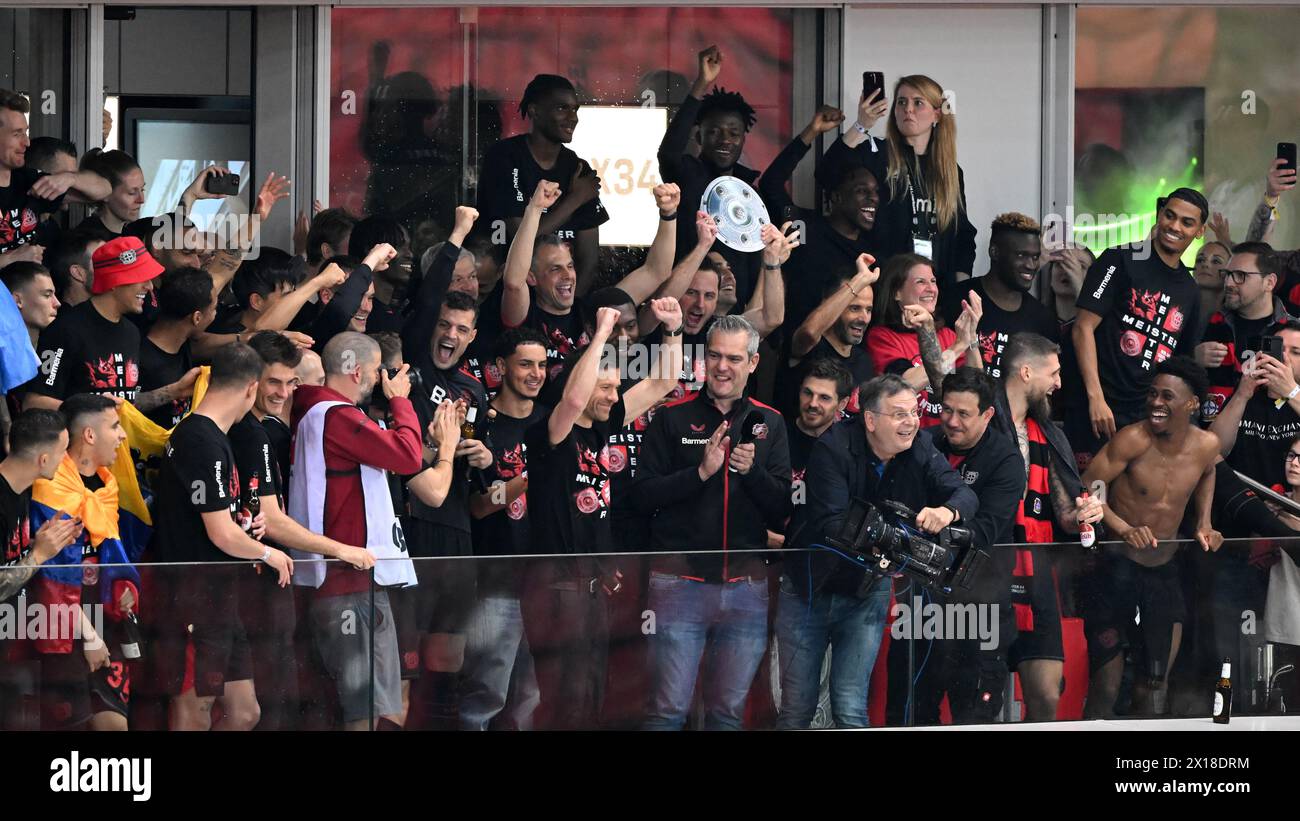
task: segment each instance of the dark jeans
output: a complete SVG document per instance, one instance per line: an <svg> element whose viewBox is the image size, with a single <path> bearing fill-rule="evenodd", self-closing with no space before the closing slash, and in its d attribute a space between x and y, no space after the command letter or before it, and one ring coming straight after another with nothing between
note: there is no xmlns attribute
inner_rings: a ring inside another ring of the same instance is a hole
<svg viewBox="0 0 1300 821"><path fill-rule="evenodd" d="M560 572L556 564L540 559L526 571L521 603L524 627L533 656L540 701L535 717L536 729L594 729L598 727L605 686L609 634L606 596L597 581L593 594L590 577L577 578Z"/></svg>

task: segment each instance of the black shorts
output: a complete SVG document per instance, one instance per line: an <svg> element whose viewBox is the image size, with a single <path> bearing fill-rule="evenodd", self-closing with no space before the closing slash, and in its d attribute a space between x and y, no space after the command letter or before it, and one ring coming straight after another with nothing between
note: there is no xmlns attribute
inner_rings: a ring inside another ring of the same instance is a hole
<svg viewBox="0 0 1300 821"><path fill-rule="evenodd" d="M172 695L180 695L192 689L198 697L222 696L227 682L253 679L254 671L251 646L242 620L239 615L239 585L232 576L218 580L198 578L192 583L181 582L169 605L166 617L158 625L158 663L165 692Z"/></svg>
<svg viewBox="0 0 1300 821"><path fill-rule="evenodd" d="M1033 576L1012 576L1012 602L1018 633L1008 652L1008 665L1013 671L1021 662L1038 659L1064 661L1064 655L1060 604L1054 566L1049 548L1033 547L1022 552L1018 549L1017 568L1022 570L1027 562L1032 562Z"/></svg>
<svg viewBox="0 0 1300 821"><path fill-rule="evenodd" d="M83 642L79 639L74 641L71 653L41 653L41 692L40 696L41 728L47 730L67 730L80 728L96 714L104 712L114 712L126 717L129 709L130 677L129 667L113 649L114 644L109 637L110 665L91 673L84 653Z"/></svg>
<svg viewBox="0 0 1300 821"><path fill-rule="evenodd" d="M1167 660L1172 637L1172 626L1186 620L1186 610L1177 560L1153 568L1140 565L1119 554L1105 553L1098 557L1096 569L1080 581L1080 607L1083 616L1091 669L1097 670L1129 646L1129 634L1138 630L1149 659ZM1140 626L1134 622L1140 612Z"/></svg>
<svg viewBox="0 0 1300 821"><path fill-rule="evenodd" d="M412 517L407 517L402 521L409 545L422 545L420 556L413 557L418 584L408 592L415 600L415 624L421 633L461 634L465 631L477 597L477 563L472 557L472 539L470 533L432 523ZM425 558L431 556L440 556L448 558Z"/></svg>
<svg viewBox="0 0 1300 821"><path fill-rule="evenodd" d="M418 678L420 674L420 645L421 631L417 622L415 588L398 586L386 587L397 636L401 676L404 681Z"/></svg>

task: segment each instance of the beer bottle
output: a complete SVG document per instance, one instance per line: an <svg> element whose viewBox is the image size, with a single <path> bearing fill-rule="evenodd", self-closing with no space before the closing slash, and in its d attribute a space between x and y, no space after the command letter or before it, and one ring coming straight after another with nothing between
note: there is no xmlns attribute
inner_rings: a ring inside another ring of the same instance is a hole
<svg viewBox="0 0 1300 821"><path fill-rule="evenodd" d="M1089 549L1094 548L1096 536L1094 527L1091 523L1079 523L1079 536L1082 547ZM1089 497L1088 491L1084 491L1081 495L1081 498L1086 501Z"/></svg>
<svg viewBox="0 0 1300 821"><path fill-rule="evenodd" d="M138 618L133 610L126 615L122 622L122 633L120 648L122 657L128 661L140 659L142 655L141 651L142 641Z"/></svg>
<svg viewBox="0 0 1300 821"><path fill-rule="evenodd" d="M260 513L259 479L254 475L250 479L248 487L249 497L247 504L245 508L247 512L247 529L250 535L253 536L253 521Z"/></svg>
<svg viewBox="0 0 1300 821"><path fill-rule="evenodd" d="M1222 664L1221 677L1216 687L1214 700L1213 719L1214 723L1225 724L1229 723L1231 711L1231 696L1230 659L1225 659Z"/></svg>

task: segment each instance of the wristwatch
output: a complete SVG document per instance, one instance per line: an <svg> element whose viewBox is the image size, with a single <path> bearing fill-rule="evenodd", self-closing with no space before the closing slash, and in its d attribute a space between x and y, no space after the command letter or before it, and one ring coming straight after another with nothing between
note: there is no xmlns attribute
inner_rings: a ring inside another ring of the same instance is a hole
<svg viewBox="0 0 1300 821"><path fill-rule="evenodd" d="M949 504L942 505L942 507L952 512L953 516L952 522L956 522L960 517L959 511L956 508Z"/></svg>
<svg viewBox="0 0 1300 821"><path fill-rule="evenodd" d="M764 261L763 264L763 268L767 270L780 270L782 266L780 263L770 264Z"/></svg>
<svg viewBox="0 0 1300 821"><path fill-rule="evenodd" d="M665 331L663 336L668 337L672 337L681 336L684 332L684 323L676 329L672 331Z"/></svg>

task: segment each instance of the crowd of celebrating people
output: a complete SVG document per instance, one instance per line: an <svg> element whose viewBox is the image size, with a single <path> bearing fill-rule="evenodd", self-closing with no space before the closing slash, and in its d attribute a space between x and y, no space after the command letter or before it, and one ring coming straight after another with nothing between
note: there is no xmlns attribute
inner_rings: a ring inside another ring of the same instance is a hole
<svg viewBox="0 0 1300 821"><path fill-rule="evenodd" d="M76 635L0 636L0 726L96 729L682 729L695 713L704 729L785 728L1000 720L1009 673L1017 672L1027 721L1057 719L1065 677L1067 619L1082 620L1088 662L1086 716L1207 715L1218 661L1239 658L1243 612L1265 613L1269 574L1300 527L1300 258L1266 244L1294 172L1274 162L1246 241L1234 243L1200 191L1179 187L1157 201L1155 226L1143 242L1102 251L1048 241L1034 216L1008 210L988 227L988 272L975 271L977 230L967 211L955 120L935 79L913 74L859 102L855 120L825 105L762 173L741 163L755 111L739 94L717 88L724 56L711 46L660 144L655 239L631 270L601 269L602 182L570 148L581 100L567 78L538 74L519 103L530 129L485 151L475 205L456 204L451 223L431 231L391 215L324 208L297 220L292 249L269 248L257 234L290 182L268 174L235 241L200 230L191 216L227 169L205 167L169 214L141 217L146 180L132 156L27 135L27 99L0 89L0 358L6 457L0 464L0 604L18 608L74 606ZM911 531L927 539L963 527L988 560L949 592L829 549L861 501L906 506ZM755 186L771 215L759 251L741 252L718 240L718 224L696 206L709 183L728 175ZM992 634L890 640L891 601L989 607ZM815 164L821 203L793 203L789 180L822 135L831 145ZM1191 271L1181 260L1213 224ZM71 226L68 203L94 208Z"/></svg>

